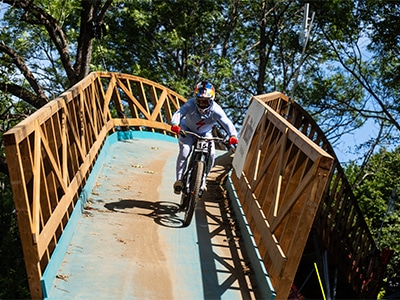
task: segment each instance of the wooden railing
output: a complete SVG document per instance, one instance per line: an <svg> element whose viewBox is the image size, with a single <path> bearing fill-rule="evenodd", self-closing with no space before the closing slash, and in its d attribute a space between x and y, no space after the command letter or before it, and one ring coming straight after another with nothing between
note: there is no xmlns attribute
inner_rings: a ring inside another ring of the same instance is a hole
<svg viewBox="0 0 400 300"><path fill-rule="evenodd" d="M34 299L43 297L40 280L47 265L75 208L77 201L99 153L109 133L113 132L116 128L159 131L168 134L170 128L169 124L173 112L186 101L182 96L154 82L134 76L124 74L96 72L90 75L56 99L52 101L6 133L4 137L7 159L20 231L31 295Z"/></svg>
<svg viewBox="0 0 400 300"><path fill-rule="evenodd" d="M309 139L264 102L287 99L282 93L272 93L261 96L254 96L252 100L257 107L256 112L264 111L258 123L251 126L258 126L253 135L241 174L235 169L232 179L240 202L269 276L276 293L276 299L287 299L316 213L331 172L333 158ZM247 131L246 124L246 120L243 131Z"/></svg>
<svg viewBox="0 0 400 300"><path fill-rule="evenodd" d="M263 99L267 105L271 107L311 140L334 158L331 175L313 224L313 228L316 232L320 243L327 249L333 264L337 266L340 276L345 278L356 294L361 298L376 299L382 282L387 262L383 259L382 254L376 247L374 239L370 232L350 186L336 156L332 147L319 127L304 109L296 103L289 103L288 98L282 97Z"/></svg>
<svg viewBox="0 0 400 300"><path fill-rule="evenodd" d="M259 128L252 141L250 154L244 167L241 179L235 183L245 208L266 265L279 296L287 294L312 223L322 241L335 259L342 273L353 286L354 290L367 298L376 296L377 292L372 285L383 274L379 251L377 250L341 168L330 145L317 125L296 103L289 104L287 97L279 93L252 97L258 101L267 112L259 124ZM149 130L171 135L169 123L173 114L186 100L171 90L149 80L125 74L98 72L92 74L13 128L4 135L5 146L31 294L32 298L42 298L41 277L81 197L84 186L108 135L117 130ZM257 227L260 223L264 224L262 229ZM304 237L294 240L295 235Z"/></svg>

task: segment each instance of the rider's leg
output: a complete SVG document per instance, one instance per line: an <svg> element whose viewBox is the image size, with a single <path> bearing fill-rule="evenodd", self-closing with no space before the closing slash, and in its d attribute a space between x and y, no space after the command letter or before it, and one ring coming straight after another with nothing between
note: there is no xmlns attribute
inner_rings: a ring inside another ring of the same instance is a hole
<svg viewBox="0 0 400 300"><path fill-rule="evenodd" d="M176 163L176 180L182 180L183 174L184 171L187 163L187 159L190 153L194 140L192 136L187 136L183 137L179 137L179 152Z"/></svg>
<svg viewBox="0 0 400 300"><path fill-rule="evenodd" d="M215 145L213 141L211 144L211 146L210 159L207 171L207 177L208 175L211 171L212 167L213 168L215 161Z"/></svg>
<svg viewBox="0 0 400 300"><path fill-rule="evenodd" d="M213 167L215 162L215 145L213 141L211 144L210 158L209 161L205 175L206 176L205 180ZM201 189L203 190L207 190L206 182L208 181L204 180Z"/></svg>
<svg viewBox="0 0 400 300"><path fill-rule="evenodd" d="M186 167L188 157L190 153L194 139L190 136L186 136L184 137L180 136L179 139L179 152L176 163L176 181L173 186L175 195L176 194L180 194L181 190L182 190L183 186L182 180L184 171Z"/></svg>

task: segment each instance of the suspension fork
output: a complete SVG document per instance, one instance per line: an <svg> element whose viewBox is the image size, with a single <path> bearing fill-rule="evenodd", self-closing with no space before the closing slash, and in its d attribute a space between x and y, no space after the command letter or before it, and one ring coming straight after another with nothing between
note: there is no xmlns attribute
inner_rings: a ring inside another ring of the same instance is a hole
<svg viewBox="0 0 400 300"><path fill-rule="evenodd" d="M193 169L194 163L197 161L203 162L205 167L203 173L202 182L203 184L205 179L206 181L206 176L208 172L210 161L211 141L204 142L199 145L197 141L196 142L196 143L193 149L192 148L192 153L188 167L187 171L192 175L191 173ZM202 148L198 146L203 145Z"/></svg>

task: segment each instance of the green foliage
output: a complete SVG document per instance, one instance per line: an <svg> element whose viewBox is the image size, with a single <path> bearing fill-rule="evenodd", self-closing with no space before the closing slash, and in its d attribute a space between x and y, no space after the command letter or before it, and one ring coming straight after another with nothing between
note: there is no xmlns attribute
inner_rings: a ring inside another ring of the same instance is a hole
<svg viewBox="0 0 400 300"><path fill-rule="evenodd" d="M23 58L23 62L29 69L41 85L48 97L53 98L57 96L67 89L68 83L61 62L54 45L51 43L49 35L44 26L34 25L21 21L25 18L33 18L30 14L18 9L6 9L0 23L1 28L0 35L0 39L6 45L14 50L19 57ZM76 39L76 32L79 32L79 13L77 4L81 1L74 0L66 1L55 1L43 0L34 2L46 12L52 14L57 21L73 39ZM0 56L6 61L1 62L0 73L4 70L4 75L13 83L29 88L26 78L22 76L22 71L13 64L13 60L7 55L0 52Z"/></svg>
<svg viewBox="0 0 400 300"><path fill-rule="evenodd" d="M9 181L7 177L0 173L0 256L0 299L24 299L29 298L29 291L21 245L16 218L16 215Z"/></svg>
<svg viewBox="0 0 400 300"><path fill-rule="evenodd" d="M316 13L309 41L303 57L298 38L303 18L303 4L308 1L168 0L144 0L132 1L114 0L104 19L107 32L93 41L90 64L91 70L102 70L134 74L160 83L187 97L191 96L194 85L201 79L205 78L213 82L217 90L217 100L240 128L251 95L280 91L289 95L311 113L333 144L341 142L342 135L353 131L369 120L373 120L382 127L382 134L376 138L378 146L390 140L398 145L400 112L399 95L399 3L392 1L365 0L351 1L310 1L310 10ZM16 8L15 4L24 0L4 0L1 5L2 12L0 41L17 53L32 73L49 98L54 98L69 87L69 81L58 50L45 27L25 22L32 12ZM381 154L382 161L375 157L367 169L361 169L355 164L347 168L355 183L359 181L358 173L365 175L357 195L372 232L377 236L393 184L397 185L399 174L393 170L395 157L389 166L385 161L390 153ZM81 32L82 0L27 0L53 17L66 35L68 56L76 57L79 51L78 38ZM33 111L32 106L8 93L7 88L2 88L0 93L1 133ZM31 84L15 64L15 58L0 51L0 87L13 82L33 92ZM394 214L386 218L381 235L380 246L393 245L398 231L398 215ZM8 204L4 206L5 218L3 233L11 236L3 240L6 245L14 245L18 239L11 238L16 231L11 198L7 198ZM399 266L399 249L388 270L395 276ZM372 151L374 142L365 143L365 149ZM298 86L294 85L295 73L299 69ZM4 158L4 150L1 142L0 158ZM382 172L370 171L382 167ZM390 179L383 170L393 175ZM92 1L98 4L106 1ZM14 266L22 266L16 261Z"/></svg>
<svg viewBox="0 0 400 300"><path fill-rule="evenodd" d="M208 48L215 38L213 28L223 21L221 16L217 12L218 1L184 1L147 1L121 2L110 10L110 18L107 22L110 34L106 36L103 42L107 48L117 50L110 56L106 56L107 64L121 71L145 77L171 87L170 81L175 82L182 78L184 79L194 72L206 72L207 66L199 68L199 60L207 61L212 55L213 49ZM194 78L195 82L200 78Z"/></svg>
<svg viewBox="0 0 400 300"><path fill-rule="evenodd" d="M354 193L358 200L360 206L371 232L376 239L379 249L388 248L394 250L394 254L388 266L388 277L386 290L393 293L395 289L393 281L400 282L400 245L399 241L400 231L400 204L399 200L400 186L399 180L400 176L400 146L391 152L381 148L379 153L373 155L367 166L361 170L360 167L353 163L347 167L346 172L350 181L354 182L355 186ZM397 191L394 200L394 206L389 206L390 199L393 198L393 190Z"/></svg>
<svg viewBox="0 0 400 300"><path fill-rule="evenodd" d="M12 195L10 182L8 176L0 171L0 265L0 299L25 299L29 298L29 292L23 256L17 223L17 218ZM24 118L32 113L32 108L22 101L14 102L6 96L0 93L0 160L5 158L5 151L3 141L3 133L14 126Z"/></svg>
<svg viewBox="0 0 400 300"><path fill-rule="evenodd" d="M351 132L360 127L365 123L365 118L359 111L364 104L363 101L364 94L362 88L349 76L339 72L329 75L315 68L314 73L311 69L307 76L310 81L299 86L298 91L302 98L299 102L303 107L307 107L316 122L329 138L332 144L339 142L343 134Z"/></svg>

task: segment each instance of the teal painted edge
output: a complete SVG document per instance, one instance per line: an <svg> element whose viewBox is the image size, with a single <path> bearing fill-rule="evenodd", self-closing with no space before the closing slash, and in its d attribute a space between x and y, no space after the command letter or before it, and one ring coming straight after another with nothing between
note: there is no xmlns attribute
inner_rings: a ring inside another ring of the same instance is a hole
<svg viewBox="0 0 400 300"><path fill-rule="evenodd" d="M143 131L117 131L107 137L93 168L83 189L78 199L74 209L61 237L41 278L41 286L44 299L48 298L48 293L52 287L58 271L64 258L76 228L88 199L95 185L97 178L100 173L104 160L108 153L109 147L113 144L119 141L133 139L153 139L173 142L177 142L176 138L171 136L167 136L163 134Z"/></svg>
<svg viewBox="0 0 400 300"><path fill-rule="evenodd" d="M119 131L117 132L118 136L118 140L140 139L155 139L170 142L174 142L176 143L178 141L176 137L167 135L160 133L148 131L134 131L131 130L127 131Z"/></svg>
<svg viewBox="0 0 400 300"><path fill-rule="evenodd" d="M236 216L237 221L239 225L246 250L251 264L251 268L254 273L262 299L275 299L276 295L270 279L264 265L253 235L242 208L232 181L231 180L232 171L230 174L226 182L226 186L228 193L229 198Z"/></svg>
<svg viewBox="0 0 400 300"><path fill-rule="evenodd" d="M82 204L80 198L77 202L77 205L73 212L69 221L61 237L57 246L54 251L48 264L43 274L41 279L41 283L42 291L44 299L48 298L48 295L56 277L59 268L62 262L65 255L67 249L71 240L75 229L80 218L82 213L81 208Z"/></svg>
<svg viewBox="0 0 400 300"><path fill-rule="evenodd" d="M84 208L90 195L101 169L104 159L107 154L110 145L118 141L116 134L108 136L102 148L94 166L82 191L77 201L74 209L71 215L71 217L65 228L61 237L42 276L41 281L43 295L45 299L48 297L48 293L52 286L70 243L75 230L80 219Z"/></svg>

